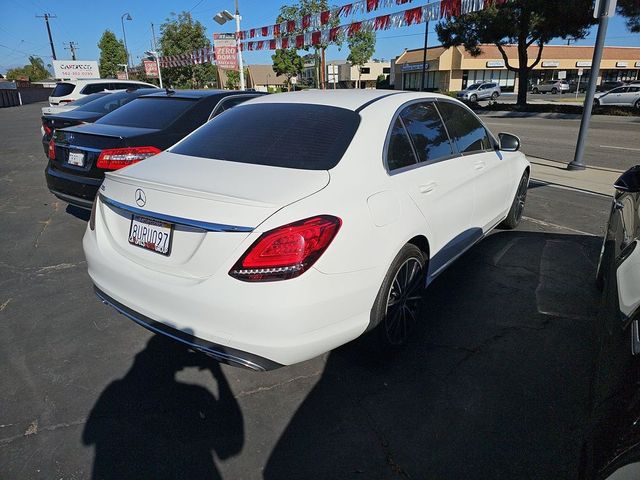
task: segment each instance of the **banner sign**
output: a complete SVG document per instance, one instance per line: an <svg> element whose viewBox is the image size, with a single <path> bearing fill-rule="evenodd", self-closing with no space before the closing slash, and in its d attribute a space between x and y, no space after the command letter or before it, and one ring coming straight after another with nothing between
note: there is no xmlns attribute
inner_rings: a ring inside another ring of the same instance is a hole
<svg viewBox="0 0 640 480"><path fill-rule="evenodd" d="M237 51L237 44L235 34L231 33L224 33L220 34L213 34L214 46L214 53L217 65L222 69L237 70L238 68Z"/></svg>
<svg viewBox="0 0 640 480"><path fill-rule="evenodd" d="M100 78L100 75L97 61L82 61L60 60L53 60L54 76L59 79L85 79Z"/></svg>
<svg viewBox="0 0 640 480"><path fill-rule="evenodd" d="M544 68L555 67L559 67L560 63L559 61L543 61L542 63L542 67Z"/></svg>
<svg viewBox="0 0 640 480"><path fill-rule="evenodd" d="M148 78L158 78L158 70L157 63L153 60L143 60L143 62L145 73Z"/></svg>
<svg viewBox="0 0 640 480"><path fill-rule="evenodd" d="M421 71L423 67L423 66L422 62L418 64L403 64L401 68L402 72ZM425 67L425 71L429 69L429 63L426 63Z"/></svg>
<svg viewBox="0 0 640 480"><path fill-rule="evenodd" d="M496 60L494 61L487 61L486 63L486 67L489 68L504 68L505 66L505 64L503 60Z"/></svg>

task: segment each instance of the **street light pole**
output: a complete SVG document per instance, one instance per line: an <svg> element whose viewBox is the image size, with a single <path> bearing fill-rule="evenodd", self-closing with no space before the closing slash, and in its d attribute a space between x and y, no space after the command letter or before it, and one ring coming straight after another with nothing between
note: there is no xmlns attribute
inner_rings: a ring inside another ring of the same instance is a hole
<svg viewBox="0 0 640 480"><path fill-rule="evenodd" d="M126 59L127 65L130 65L128 47L127 48L126 34L124 24L125 16L127 20L131 22L132 18L128 12L121 16L121 20L123 35L125 49Z"/></svg>
<svg viewBox="0 0 640 480"><path fill-rule="evenodd" d="M236 37L238 60L239 72L240 86L240 90L245 91L245 79L243 65L243 60L241 46L240 31L240 23L241 17L239 11L239 4L238 0L235 0L235 10L236 32Z"/></svg>

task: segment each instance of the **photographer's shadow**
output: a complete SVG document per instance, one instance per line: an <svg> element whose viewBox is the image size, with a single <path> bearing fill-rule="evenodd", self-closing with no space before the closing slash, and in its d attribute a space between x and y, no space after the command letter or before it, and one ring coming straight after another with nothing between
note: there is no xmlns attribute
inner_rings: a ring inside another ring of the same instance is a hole
<svg viewBox="0 0 640 480"><path fill-rule="evenodd" d="M108 479L221 478L214 461L214 454L220 459L226 459L240 452L244 441L244 429L241 411L217 362L174 341L156 335L150 339L145 349L136 355L133 365L124 377L111 383L103 392L91 412L82 437L84 445L95 445L95 456L92 479ZM205 387L179 382L175 374L187 367L197 367L210 371L217 383L217 398Z"/></svg>

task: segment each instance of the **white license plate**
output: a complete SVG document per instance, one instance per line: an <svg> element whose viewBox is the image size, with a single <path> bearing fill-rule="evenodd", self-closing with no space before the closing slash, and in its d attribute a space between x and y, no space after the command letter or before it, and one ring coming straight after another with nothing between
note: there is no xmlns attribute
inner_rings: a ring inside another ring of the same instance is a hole
<svg viewBox="0 0 640 480"><path fill-rule="evenodd" d="M129 235L129 243L167 256L170 254L173 226L172 224L151 219L141 216L135 215L132 217Z"/></svg>
<svg viewBox="0 0 640 480"><path fill-rule="evenodd" d="M84 166L84 153L78 152L69 152L69 156L67 162L68 164L78 166Z"/></svg>

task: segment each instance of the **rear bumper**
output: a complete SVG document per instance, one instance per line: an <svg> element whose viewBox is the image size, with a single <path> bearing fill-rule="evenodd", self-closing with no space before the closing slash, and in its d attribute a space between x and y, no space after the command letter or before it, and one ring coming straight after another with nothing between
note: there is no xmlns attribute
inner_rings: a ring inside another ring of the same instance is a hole
<svg viewBox="0 0 640 480"><path fill-rule="evenodd" d="M103 179L97 179L69 174L53 168L49 165L45 170L45 174L48 188L55 196L68 203L86 209L91 209L93 203Z"/></svg>

